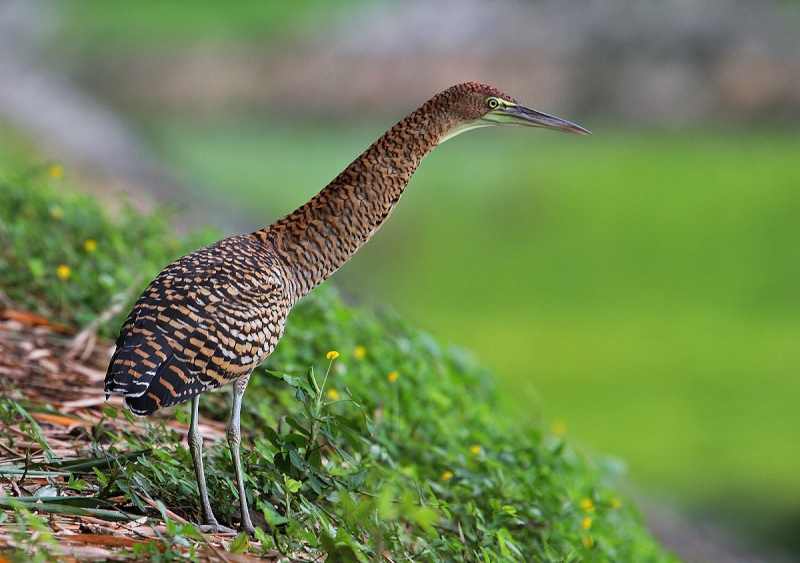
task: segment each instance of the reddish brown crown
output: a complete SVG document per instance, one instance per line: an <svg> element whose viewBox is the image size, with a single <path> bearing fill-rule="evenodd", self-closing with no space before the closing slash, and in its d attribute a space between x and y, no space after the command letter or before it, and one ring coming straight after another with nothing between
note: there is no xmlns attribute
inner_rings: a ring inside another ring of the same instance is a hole
<svg viewBox="0 0 800 563"><path fill-rule="evenodd" d="M489 85L473 82L465 82L451 87L433 97L430 101L433 107L448 114L457 121L466 123L476 120L489 112L491 108L487 104L487 99L492 97L499 98L517 104L516 100Z"/></svg>

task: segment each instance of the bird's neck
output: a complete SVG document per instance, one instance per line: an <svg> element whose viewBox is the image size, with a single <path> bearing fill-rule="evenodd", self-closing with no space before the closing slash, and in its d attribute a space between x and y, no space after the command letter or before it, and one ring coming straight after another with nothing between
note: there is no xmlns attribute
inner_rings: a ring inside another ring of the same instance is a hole
<svg viewBox="0 0 800 563"><path fill-rule="evenodd" d="M409 181L423 157L433 149L452 125L448 119L439 117L431 100L396 125L374 143L317 195L298 209L256 234L277 253L282 262L288 269L294 285L294 299L298 299L323 281L347 261L375 232L392 212Z"/></svg>

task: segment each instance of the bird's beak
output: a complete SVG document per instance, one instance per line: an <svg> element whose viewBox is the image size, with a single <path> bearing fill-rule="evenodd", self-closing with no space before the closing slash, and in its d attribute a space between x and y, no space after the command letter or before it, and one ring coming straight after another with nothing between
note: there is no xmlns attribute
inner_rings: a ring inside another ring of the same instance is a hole
<svg viewBox="0 0 800 563"><path fill-rule="evenodd" d="M540 112L520 105L507 102L486 114L479 119L490 122L486 124L513 125L518 125L538 127L559 131L584 135L591 135L591 132L577 125L563 119Z"/></svg>

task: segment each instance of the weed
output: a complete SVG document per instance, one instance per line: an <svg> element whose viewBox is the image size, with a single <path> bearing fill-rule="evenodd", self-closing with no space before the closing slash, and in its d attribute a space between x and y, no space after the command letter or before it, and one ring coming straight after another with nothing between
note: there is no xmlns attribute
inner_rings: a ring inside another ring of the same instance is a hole
<svg viewBox="0 0 800 563"><path fill-rule="evenodd" d="M60 560L61 551L46 520L36 515L20 504L15 504L14 509L14 515L13 520L8 518L7 513L0 513L0 527L9 529L12 538L10 560L16 562L48 563Z"/></svg>

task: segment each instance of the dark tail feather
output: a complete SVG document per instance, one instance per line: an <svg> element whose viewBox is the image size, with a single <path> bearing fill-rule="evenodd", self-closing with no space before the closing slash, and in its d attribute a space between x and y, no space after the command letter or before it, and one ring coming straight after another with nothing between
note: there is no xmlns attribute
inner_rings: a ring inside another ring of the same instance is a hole
<svg viewBox="0 0 800 563"><path fill-rule="evenodd" d="M126 395L137 396L143 394L160 369L173 355L172 349L167 340L163 335L154 338L141 335L131 335L124 339L118 339L117 347L109 365L105 380L105 389L106 393L118 392Z"/></svg>
<svg viewBox="0 0 800 563"><path fill-rule="evenodd" d="M186 369L189 364L173 357L166 363L143 394L136 396L129 394L125 395L124 404L134 414L142 416L147 415L161 408L181 403L186 401L208 390L208 387Z"/></svg>
<svg viewBox="0 0 800 563"><path fill-rule="evenodd" d="M200 376L207 362L205 356L200 360L201 366L174 353L172 347L164 335L131 335L124 339L118 346L112 358L105 380L105 391L107 396L112 393L122 393L124 397L124 404L134 414L142 416L147 415L161 408L183 402L209 389L209 382L204 382ZM196 354L190 359L195 359Z"/></svg>

